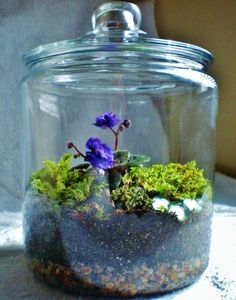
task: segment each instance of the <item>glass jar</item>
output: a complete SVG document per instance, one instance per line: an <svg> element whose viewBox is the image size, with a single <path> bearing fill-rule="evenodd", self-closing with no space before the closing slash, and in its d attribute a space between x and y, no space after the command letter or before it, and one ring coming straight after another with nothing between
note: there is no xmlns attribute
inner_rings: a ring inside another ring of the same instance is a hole
<svg viewBox="0 0 236 300"><path fill-rule="evenodd" d="M30 71L22 84L25 127L25 183L24 222L25 252L29 266L35 275L48 283L74 293L97 295L122 296L144 295L169 291L185 286L195 281L207 267L210 243L212 207L212 184L214 169L215 143L215 129L217 106L217 87L215 81L204 72L212 61L212 55L206 50L189 44L167 40L149 38L139 29L141 17L138 7L132 3L116 2L103 4L95 10L92 19L94 30L78 39L59 42L39 47L27 53L23 58Z"/></svg>

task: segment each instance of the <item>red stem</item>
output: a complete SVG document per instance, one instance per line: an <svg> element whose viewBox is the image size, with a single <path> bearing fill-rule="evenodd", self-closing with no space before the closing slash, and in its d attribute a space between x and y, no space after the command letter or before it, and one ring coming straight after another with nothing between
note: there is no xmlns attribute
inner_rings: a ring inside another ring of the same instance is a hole
<svg viewBox="0 0 236 300"><path fill-rule="evenodd" d="M118 147L118 143L119 129L117 131L113 130L110 126L109 128L113 133L115 136L115 142L114 151L117 151Z"/></svg>
<svg viewBox="0 0 236 300"><path fill-rule="evenodd" d="M115 137L115 144L114 151L117 151L118 147L118 132Z"/></svg>
<svg viewBox="0 0 236 300"><path fill-rule="evenodd" d="M76 150L80 157L81 155L84 159L85 157L85 155L79 151L77 147L73 144L73 148Z"/></svg>

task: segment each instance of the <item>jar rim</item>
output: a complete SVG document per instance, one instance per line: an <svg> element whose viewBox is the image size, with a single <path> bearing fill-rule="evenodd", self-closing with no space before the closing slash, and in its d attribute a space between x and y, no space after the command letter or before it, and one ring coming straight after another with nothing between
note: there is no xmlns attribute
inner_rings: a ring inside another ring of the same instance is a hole
<svg viewBox="0 0 236 300"><path fill-rule="evenodd" d="M94 34L91 33L86 35L85 40L83 37L79 39L60 41L40 46L29 51L23 55L23 61L25 65L30 66L37 63L37 62L61 56L67 54L75 54L79 60L79 54L93 53L98 51L102 57L102 53L109 52L116 52L127 51L139 54L146 54L153 58L154 57L162 55L166 58L172 56L178 56L178 57L191 60L202 65L206 68L213 62L213 56L210 52L203 48L192 44L171 40L155 38L148 38L144 37L131 40L130 37L125 40L119 41L100 39L102 40L94 40L90 37Z"/></svg>

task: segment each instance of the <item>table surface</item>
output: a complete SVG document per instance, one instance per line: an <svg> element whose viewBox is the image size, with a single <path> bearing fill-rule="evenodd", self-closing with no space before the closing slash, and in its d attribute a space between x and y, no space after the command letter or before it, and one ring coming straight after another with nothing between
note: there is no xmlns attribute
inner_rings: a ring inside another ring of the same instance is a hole
<svg viewBox="0 0 236 300"><path fill-rule="evenodd" d="M135 299L185 300L236 300L236 203L236 180L218 173L216 174L215 195L214 213L212 225L212 239L209 265L207 269L197 282L190 286L174 292L150 297L140 297ZM19 221L16 217L17 228L13 231L17 233L15 237L12 235L11 228L9 231L13 239L8 236L8 244L12 244L10 248L1 247L1 235L3 232L0 227L0 300L16 300L20 299L33 300L71 300L76 299L80 300L85 299L103 299L105 298L84 297L76 296L67 294L52 288L36 280L28 270L25 261L23 252L21 220L19 215Z"/></svg>

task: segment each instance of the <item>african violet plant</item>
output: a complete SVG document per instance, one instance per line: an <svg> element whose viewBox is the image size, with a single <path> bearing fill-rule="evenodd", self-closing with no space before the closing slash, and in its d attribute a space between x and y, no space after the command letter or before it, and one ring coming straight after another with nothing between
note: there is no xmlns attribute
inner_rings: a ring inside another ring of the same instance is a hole
<svg viewBox="0 0 236 300"><path fill-rule="evenodd" d="M211 199L211 186L208 180L204 178L203 171L198 169L195 161L189 162L183 165L179 163L172 163L165 165L157 164L145 167L143 166L151 160L147 155L134 155L125 150L118 150L119 136L122 131L131 127L132 123L128 119L121 121L116 115L111 112L106 112L97 117L93 125L102 129L111 131L115 138L114 151L98 138L89 138L86 143L87 152L83 154L72 141L67 142L67 147L76 151L74 155L67 153L62 156L58 163L50 161L45 161L43 169L34 172L31 178L31 183L34 188L39 193L54 201L58 207L71 207L79 211L88 211L91 204L89 200L95 195L97 199L109 195L109 201L112 206L113 210L135 211L139 210L148 211L156 211L175 215L180 222L186 222L191 214L201 212L204 203L204 199ZM85 162L72 168L70 166L73 155L76 158L82 157ZM97 216L105 218L104 206L100 206Z"/></svg>

